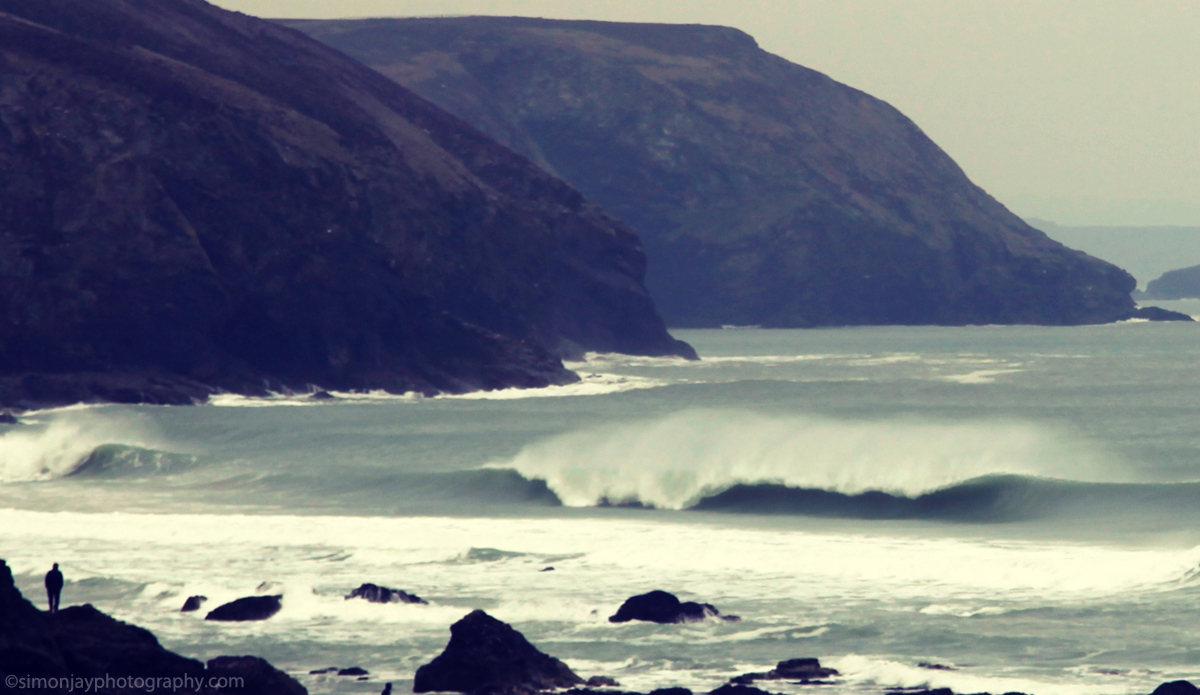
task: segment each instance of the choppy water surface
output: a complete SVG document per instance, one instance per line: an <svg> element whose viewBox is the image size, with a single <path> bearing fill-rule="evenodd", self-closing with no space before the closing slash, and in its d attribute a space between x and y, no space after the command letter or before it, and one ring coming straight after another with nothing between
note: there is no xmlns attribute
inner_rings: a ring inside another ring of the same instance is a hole
<svg viewBox="0 0 1200 695"><path fill-rule="evenodd" d="M1130 323L1095 327L868 328L806 331L678 331L704 358L699 362L597 355L578 365L580 385L433 399L347 394L335 401L226 399L198 408L84 407L34 413L0 433L0 548L27 596L42 602L41 576L53 561L67 572L66 602L85 602L154 631L169 648L197 657L256 652L301 678L311 692L378 692L387 679L406 691L414 670L444 648L450 624L477 606L506 621L583 675L611 675L631 690L678 684L700 690L791 657L815 656L844 674L829 690L852 693L926 684L962 692L1145 693L1156 683L1200 674L1200 348L1197 325ZM671 626L606 622L625 597L657 588L713 604L743 621ZM209 596L207 607L253 593L284 593L284 611L263 624L213 624L177 609L192 593ZM341 597L364 581L417 592L431 605L373 605ZM306 673L332 665L367 667L369 682Z"/></svg>

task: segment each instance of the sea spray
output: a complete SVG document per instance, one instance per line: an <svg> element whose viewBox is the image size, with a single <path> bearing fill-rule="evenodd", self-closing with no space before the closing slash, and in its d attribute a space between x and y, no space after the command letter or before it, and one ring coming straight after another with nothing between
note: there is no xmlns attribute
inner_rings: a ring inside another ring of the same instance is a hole
<svg viewBox="0 0 1200 695"><path fill-rule="evenodd" d="M1123 480L1127 477L1104 450L1071 434L1028 422L1010 421L943 422L911 419L871 420L840 420L808 415L765 415L750 411L688 410L650 421L615 424L568 433L528 445L512 461L496 462L491 466L513 468L527 478L544 480L567 506L589 506L601 503L639 503L665 509L682 509L707 496L738 484L763 482L852 494L875 490L914 496L984 475L1007 474L1095 481Z"/></svg>

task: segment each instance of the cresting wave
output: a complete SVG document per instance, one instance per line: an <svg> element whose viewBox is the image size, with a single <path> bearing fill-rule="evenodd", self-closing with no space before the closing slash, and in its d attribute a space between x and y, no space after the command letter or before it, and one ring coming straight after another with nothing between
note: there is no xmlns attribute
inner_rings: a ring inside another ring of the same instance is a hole
<svg viewBox="0 0 1200 695"><path fill-rule="evenodd" d="M602 504L639 504L664 509L683 509L736 486L765 485L835 493L843 497L878 492L897 497L913 498L984 476L1006 475L1094 482L1127 480L1108 454L1077 437L1026 422L941 422L917 420L850 421L803 415L771 416L745 411L689 410L647 422L625 423L565 434L528 446L510 461L492 463L492 467L512 468L529 480L540 479L567 505L581 507Z"/></svg>
<svg viewBox="0 0 1200 695"><path fill-rule="evenodd" d="M0 483L9 482L47 480L72 474L90 461L99 469L124 461L127 466L140 467L144 464L154 465L154 450L159 446L156 438L144 421L132 416L107 414L102 416L90 409L62 409L24 417L26 424L10 428L0 436Z"/></svg>

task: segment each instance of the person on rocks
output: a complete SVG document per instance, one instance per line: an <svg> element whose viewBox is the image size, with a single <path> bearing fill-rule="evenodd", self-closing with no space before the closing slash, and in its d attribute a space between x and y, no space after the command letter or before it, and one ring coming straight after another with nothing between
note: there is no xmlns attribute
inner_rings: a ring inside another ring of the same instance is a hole
<svg viewBox="0 0 1200 695"><path fill-rule="evenodd" d="M49 612L53 614L58 611L60 596L64 583L64 579L62 574L58 567L58 563L54 563L52 569L45 575L45 586L47 591L49 606Z"/></svg>

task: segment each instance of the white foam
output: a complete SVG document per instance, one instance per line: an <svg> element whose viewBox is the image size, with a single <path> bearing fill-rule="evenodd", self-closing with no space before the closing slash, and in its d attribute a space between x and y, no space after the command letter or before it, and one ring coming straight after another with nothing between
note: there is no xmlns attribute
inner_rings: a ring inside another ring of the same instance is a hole
<svg viewBox="0 0 1200 695"><path fill-rule="evenodd" d="M913 495L986 474L1017 474L1085 480L1116 480L1122 476L1105 453L1071 435L1030 423L1010 421L946 422L923 420L850 421L811 416L770 416L744 411L690 410L647 422L616 424L561 435L528 446L511 460L490 464L495 467L512 467L529 479L543 479L567 506L592 506L605 497L614 502L635 500L661 508L682 509L702 496L738 483L775 482L798 487L829 489L849 494L877 490Z"/></svg>
<svg viewBox="0 0 1200 695"><path fill-rule="evenodd" d="M854 685L890 688L949 688L958 693L990 692L994 693L1011 692L1035 693L1039 695L1103 695L1124 691L1109 678L1095 684L1074 682L1069 683L1023 678L992 676L983 676L964 671L932 670L890 660L853 654L828 660L828 665L839 670L844 680ZM1124 692L1128 692L1137 686L1129 684Z"/></svg>
<svg viewBox="0 0 1200 695"><path fill-rule="evenodd" d="M488 391L480 391L463 394L436 396L440 399L482 400L508 400L534 398L590 396L618 393L628 391L655 388L667 385L667 381L647 377L599 373L576 370L581 380L573 384L555 385L534 389L521 389L517 388Z"/></svg>
<svg viewBox="0 0 1200 695"><path fill-rule="evenodd" d="M288 394L274 393L264 397L258 397L227 393L211 396L207 404L218 407L302 407L326 405L340 403L414 403L425 399L421 394L414 392L395 394L380 390L353 392L333 391L329 392L335 399L314 399L310 393L299 394L293 393Z"/></svg>
<svg viewBox="0 0 1200 695"><path fill-rule="evenodd" d="M1025 371L1020 369L992 369L990 370L979 370L964 374L942 376L943 379L962 384L983 384L994 383L997 376Z"/></svg>

